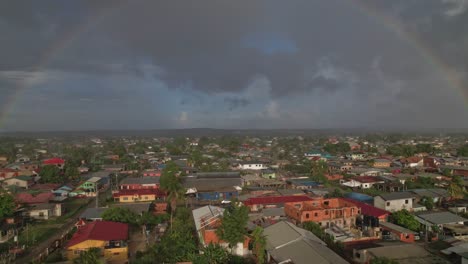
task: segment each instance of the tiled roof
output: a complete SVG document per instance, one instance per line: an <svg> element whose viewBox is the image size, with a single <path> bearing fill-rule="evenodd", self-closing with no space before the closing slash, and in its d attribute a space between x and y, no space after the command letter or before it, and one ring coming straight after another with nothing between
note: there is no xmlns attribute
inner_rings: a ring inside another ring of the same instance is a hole
<svg viewBox="0 0 468 264"><path fill-rule="evenodd" d="M20 193L16 194L15 199L18 203L29 204L45 203L49 202L49 200L53 198L54 194L50 192L45 192L47 193L40 193L36 195L33 195L29 193Z"/></svg>
<svg viewBox="0 0 468 264"><path fill-rule="evenodd" d="M160 180L160 178L158 177L141 177L137 178L133 177L128 177L124 179L123 179L120 184L122 185L129 184L141 184L139 185L148 184L159 184Z"/></svg>
<svg viewBox="0 0 468 264"><path fill-rule="evenodd" d="M114 222L106 221L95 221L97 222L92 222L78 229L71 239L67 244L67 248L83 242L89 240L107 241L116 240L128 240L128 225L123 223Z"/></svg>
<svg viewBox="0 0 468 264"><path fill-rule="evenodd" d="M44 160L43 163L45 165L49 165L64 164L65 162L65 160L58 158L52 158L50 159Z"/></svg>
<svg viewBox="0 0 468 264"><path fill-rule="evenodd" d="M366 203L360 202L356 200L348 198L342 198L345 200L349 202L353 203L359 208L361 208L361 214L364 215L376 217L380 217L391 214L387 211L373 206Z"/></svg>
<svg viewBox="0 0 468 264"><path fill-rule="evenodd" d="M313 200L311 197L303 195L292 195L290 196L281 196L261 197L255 197L247 199L244 203L244 204L248 206L250 205L269 204L280 204L290 202L298 202L309 201Z"/></svg>

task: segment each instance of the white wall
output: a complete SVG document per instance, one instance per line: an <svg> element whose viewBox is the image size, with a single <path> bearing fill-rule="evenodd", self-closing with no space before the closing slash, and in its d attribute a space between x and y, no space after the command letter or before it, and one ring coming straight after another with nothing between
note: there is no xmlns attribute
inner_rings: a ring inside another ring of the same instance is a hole
<svg viewBox="0 0 468 264"><path fill-rule="evenodd" d="M261 170L266 168L267 167L262 164L240 164L240 169L247 170Z"/></svg>
<svg viewBox="0 0 468 264"><path fill-rule="evenodd" d="M413 208L413 202L412 198L387 201L383 200L380 196L376 196L375 198L374 196L374 206L388 211L393 212L398 211L404 209L411 211ZM405 202L407 201L408 203Z"/></svg>

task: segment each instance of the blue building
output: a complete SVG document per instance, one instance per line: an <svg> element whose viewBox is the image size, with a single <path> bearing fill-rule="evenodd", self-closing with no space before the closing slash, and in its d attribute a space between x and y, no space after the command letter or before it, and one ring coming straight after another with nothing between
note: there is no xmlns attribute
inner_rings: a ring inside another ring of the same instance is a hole
<svg viewBox="0 0 468 264"><path fill-rule="evenodd" d="M229 200L238 196L242 186L242 180L239 172L211 172L209 173L199 173L191 175L185 177L183 184L187 191L187 194L195 196L199 201L214 201Z"/></svg>

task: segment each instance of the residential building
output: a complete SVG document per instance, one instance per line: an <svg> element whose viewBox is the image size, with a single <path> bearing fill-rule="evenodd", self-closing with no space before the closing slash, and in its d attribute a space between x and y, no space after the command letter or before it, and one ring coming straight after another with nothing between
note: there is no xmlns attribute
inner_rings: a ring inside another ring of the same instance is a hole
<svg viewBox="0 0 468 264"><path fill-rule="evenodd" d="M144 172L142 173L144 177L160 177L162 173L162 171L160 170L144 170L146 171L142 171Z"/></svg>
<svg viewBox="0 0 468 264"><path fill-rule="evenodd" d="M396 240L407 243L413 243L417 240L419 240L419 235L415 232L408 229L392 223L388 222L383 222L379 224L382 231L382 239L387 240Z"/></svg>
<svg viewBox="0 0 468 264"><path fill-rule="evenodd" d="M346 155L347 158L353 160L364 160L366 159L366 155L367 154L358 152L356 153L351 153Z"/></svg>
<svg viewBox="0 0 468 264"><path fill-rule="evenodd" d="M15 177L6 179L2 182L4 186L14 186L23 188L27 189L29 188L35 183L33 178L29 176L19 176Z"/></svg>
<svg viewBox="0 0 468 264"><path fill-rule="evenodd" d="M331 225L335 225L339 227L351 227L355 222L356 217L360 214L360 209L354 204L342 198L335 198L327 199L321 198L319 199L314 199L313 201L293 202L285 204L285 209L286 215L292 219L297 223L311 222L315 222L324 227L330 227Z"/></svg>
<svg viewBox="0 0 468 264"><path fill-rule="evenodd" d="M283 263L306 264L312 263L317 264L345 264L349 263L326 246L326 244L316 236L307 230L300 228L289 222L281 221L265 228L263 233L266 239L267 263Z"/></svg>
<svg viewBox="0 0 468 264"><path fill-rule="evenodd" d="M267 165L261 162L249 161L245 161L247 162L243 162L239 163L237 168L240 170L260 170L267 169Z"/></svg>
<svg viewBox="0 0 468 264"><path fill-rule="evenodd" d="M292 188L302 190L306 190L324 186L322 184L312 180L308 178L300 178L298 179L289 179L286 181Z"/></svg>
<svg viewBox="0 0 468 264"><path fill-rule="evenodd" d="M161 190L157 189L126 189L113 193L113 197L115 201L122 203L145 202L154 201L161 198L165 197L165 195Z"/></svg>
<svg viewBox="0 0 468 264"><path fill-rule="evenodd" d="M191 175L184 177L183 185L187 191L187 195L195 196L199 200L229 200L233 198L238 197L240 190L242 190L243 181L241 177L239 172L211 172L209 173L199 173Z"/></svg>
<svg viewBox="0 0 468 264"><path fill-rule="evenodd" d="M128 231L129 229L127 224L107 221L94 221L96 222L91 222L79 228L65 246L67 259L72 260L79 257L80 253L88 250L92 248L99 248L101 256L105 258L106 262L117 261L124 261L128 260L128 247L127 243L128 237Z"/></svg>
<svg viewBox="0 0 468 264"><path fill-rule="evenodd" d="M360 215L363 216L373 217L377 219L378 219L379 222L386 222L390 214L391 213L387 211L376 207L364 202L359 201L349 198L342 198L354 204L360 209Z"/></svg>
<svg viewBox="0 0 468 264"><path fill-rule="evenodd" d="M19 172L16 170L9 168L0 168L0 180L5 179L6 179L19 176Z"/></svg>
<svg viewBox="0 0 468 264"><path fill-rule="evenodd" d="M3 166L7 164L8 162L8 157L6 156L0 155L0 166Z"/></svg>
<svg viewBox="0 0 468 264"><path fill-rule="evenodd" d="M275 196L255 197L249 198L242 203L249 208L251 212L256 212L266 208L282 207L285 203L296 202L310 201L314 200L310 197L303 194L302 195L280 196Z"/></svg>
<svg viewBox="0 0 468 264"><path fill-rule="evenodd" d="M448 262L443 260L443 259L432 254L421 246L414 244L389 242L384 243L361 245L357 244L355 249L353 249L353 263L364 264L370 263L372 259L379 257L387 258L395 261L398 263L403 263L407 264L414 263L426 263L431 264L442 263L446 263Z"/></svg>
<svg viewBox="0 0 468 264"><path fill-rule="evenodd" d="M276 179L276 171L269 169L265 169L261 171L261 177L267 179Z"/></svg>
<svg viewBox="0 0 468 264"><path fill-rule="evenodd" d="M390 160L384 159L375 159L373 165L374 168L388 168L390 167L392 162Z"/></svg>
<svg viewBox="0 0 468 264"><path fill-rule="evenodd" d="M415 156L411 157L400 159L400 163L405 167L409 168L422 167L424 166L424 159L421 157L420 157Z"/></svg>
<svg viewBox="0 0 468 264"><path fill-rule="evenodd" d="M195 224L196 231L201 245L204 247L208 246L211 243L220 245L225 248L229 247L228 243L222 240L217 236L216 232L217 228L221 225L224 209L220 207L208 205L200 208L194 209L192 213ZM250 240L247 236L244 241L239 243L232 248L232 253L236 255L243 256L250 254L249 245Z"/></svg>
<svg viewBox="0 0 468 264"><path fill-rule="evenodd" d="M416 196L414 193L408 192L394 192L392 193L388 193L379 195L374 197L374 206L381 209L392 212L399 211L405 209L409 211L413 211L413 206Z"/></svg>
<svg viewBox="0 0 468 264"><path fill-rule="evenodd" d="M119 185L121 190L145 189L158 189L160 185L160 177L141 177L137 178L133 177L127 177L121 181Z"/></svg>
<svg viewBox="0 0 468 264"><path fill-rule="evenodd" d="M60 203L40 203L42 204L37 204L27 209L27 213L26 213L29 217L40 220L47 220L51 218L52 217L58 217L62 215L62 208Z"/></svg>
<svg viewBox="0 0 468 264"><path fill-rule="evenodd" d="M72 197L79 195L87 196L88 197L92 197L96 196L96 191L98 191L102 186L102 178L98 177L91 177L83 182L73 191L68 194Z"/></svg>
<svg viewBox="0 0 468 264"><path fill-rule="evenodd" d="M42 162L42 163L44 166L49 165L57 166L58 168L63 169L63 168L65 164L65 160L64 160L60 158L50 158L52 159L47 159Z"/></svg>
<svg viewBox="0 0 468 264"><path fill-rule="evenodd" d="M385 181L377 177L373 176L361 176L357 177L352 178L348 181L342 180L342 185L353 188L364 189L368 189L375 185L376 184L380 183L384 183Z"/></svg>
<svg viewBox="0 0 468 264"><path fill-rule="evenodd" d="M425 230L432 230L432 226L438 226L442 230L445 225L453 225L455 224L460 225L464 225L464 223L468 221L468 219L448 211L429 211L427 212L418 213L415 217L421 224L425 226Z"/></svg>

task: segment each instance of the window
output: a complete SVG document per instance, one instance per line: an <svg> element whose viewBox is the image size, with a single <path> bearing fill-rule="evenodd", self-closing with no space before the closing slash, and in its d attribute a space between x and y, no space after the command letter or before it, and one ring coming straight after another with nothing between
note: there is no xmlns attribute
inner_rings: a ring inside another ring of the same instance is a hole
<svg viewBox="0 0 468 264"><path fill-rule="evenodd" d="M360 258L361 257L359 252L356 252L355 256L356 258Z"/></svg>
<svg viewBox="0 0 468 264"><path fill-rule="evenodd" d="M329 211L327 210L325 210L325 215L328 215L329 213Z"/></svg>
<svg viewBox="0 0 468 264"><path fill-rule="evenodd" d="M405 200L405 204L408 204L410 202L407 200Z"/></svg>
<svg viewBox="0 0 468 264"><path fill-rule="evenodd" d="M117 252L114 252L113 255L119 255L121 253Z"/></svg>
<svg viewBox="0 0 468 264"><path fill-rule="evenodd" d="M128 197L123 197L123 200L126 201L128 200Z"/></svg>
<svg viewBox="0 0 468 264"><path fill-rule="evenodd" d="M390 206L390 202L387 202L386 205L389 206Z"/></svg>
<svg viewBox="0 0 468 264"><path fill-rule="evenodd" d="M318 213L314 213L314 216L317 217L318 217Z"/></svg>
<svg viewBox="0 0 468 264"><path fill-rule="evenodd" d="M309 219L310 215L309 217L309 213L306 213L306 218Z"/></svg>
<svg viewBox="0 0 468 264"><path fill-rule="evenodd" d="M329 201L324 201L324 205L329 206Z"/></svg>

